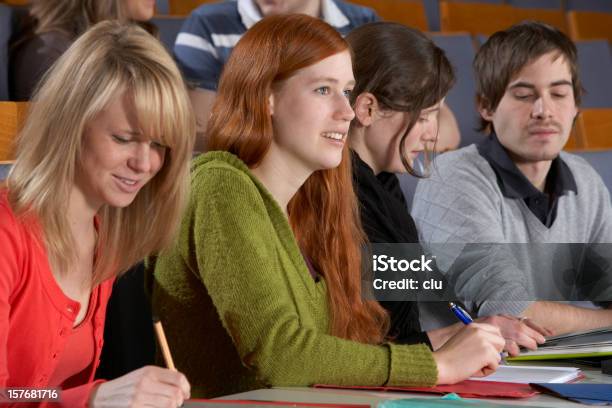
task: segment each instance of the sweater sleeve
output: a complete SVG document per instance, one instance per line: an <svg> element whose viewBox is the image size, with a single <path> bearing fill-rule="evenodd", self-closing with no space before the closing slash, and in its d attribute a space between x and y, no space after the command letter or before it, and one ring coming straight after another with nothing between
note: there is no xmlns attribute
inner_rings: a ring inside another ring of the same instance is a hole
<svg viewBox="0 0 612 408"><path fill-rule="evenodd" d="M610 250L612 243L612 206L609 192L599 174L589 166L587 181L593 184L587 188L593 195L592 203L595 211L592 217L592 231L587 248L588 250L577 283L581 299L590 300L603 307L610 307L612 303L612 254Z"/></svg>
<svg viewBox="0 0 612 408"><path fill-rule="evenodd" d="M532 303L525 298L529 288L529 279L524 271L519 268L508 246L502 245L504 241L500 198L494 174L486 175L484 167L462 156L453 161L441 156L441 161L429 179L419 181L414 198L412 213L424 246L437 256L436 263L445 274L458 297L480 316L499 314L519 315Z"/></svg>
<svg viewBox="0 0 612 408"><path fill-rule="evenodd" d="M425 345L367 345L339 338L322 332L316 328L304 325L289 287L286 282L290 279L274 244L274 230L261 195L247 175L230 169L213 168L207 170L194 190L197 197L206 197L196 204L194 220L196 255L200 275L212 299L224 326L231 338L244 364L251 369L266 383L275 386L302 386L318 383L364 385L433 385L437 377L437 369L431 353Z"/></svg>

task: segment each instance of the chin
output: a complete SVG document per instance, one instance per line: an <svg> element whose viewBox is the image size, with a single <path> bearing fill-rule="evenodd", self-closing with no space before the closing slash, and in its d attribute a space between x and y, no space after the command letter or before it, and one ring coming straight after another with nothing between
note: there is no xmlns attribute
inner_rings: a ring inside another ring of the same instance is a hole
<svg viewBox="0 0 612 408"><path fill-rule="evenodd" d="M555 150L536 152L527 152L523 156L524 159L528 161L534 162L547 161L551 161L558 157L560 152L560 148L559 150Z"/></svg>
<svg viewBox="0 0 612 408"><path fill-rule="evenodd" d="M123 208L127 207L132 204L135 198L135 194L134 196L129 196L121 197L117 196L109 197L106 198L105 202L109 207L118 208Z"/></svg>
<svg viewBox="0 0 612 408"><path fill-rule="evenodd" d="M325 162L320 163L320 166L319 166L321 170L326 170L336 168L340 165L342 161L342 157L340 155L340 157L327 160L323 161Z"/></svg>

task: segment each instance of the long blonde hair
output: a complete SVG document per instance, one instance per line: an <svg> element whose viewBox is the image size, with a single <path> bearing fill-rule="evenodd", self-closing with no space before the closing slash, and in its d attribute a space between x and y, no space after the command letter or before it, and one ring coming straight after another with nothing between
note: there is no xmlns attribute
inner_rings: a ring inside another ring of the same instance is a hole
<svg viewBox="0 0 612 408"><path fill-rule="evenodd" d="M168 146L163 166L158 173L138 194L133 202L125 208L114 208L104 205L99 212L100 221L97 258L94 268L94 282L99 282L115 273L125 270L147 255L161 250L172 240L180 219L188 188L189 161L195 136L195 121L187 93L179 71L172 59L156 39L137 26L106 21L96 25L82 36L70 47L45 76L35 96L25 125L18 138L16 162L8 179L9 200L14 211L22 215L31 213L38 217L50 262L61 272L70 269L76 260L74 240L67 220L67 207L79 162L84 128L117 96L124 94L132 98L141 133Z"/></svg>

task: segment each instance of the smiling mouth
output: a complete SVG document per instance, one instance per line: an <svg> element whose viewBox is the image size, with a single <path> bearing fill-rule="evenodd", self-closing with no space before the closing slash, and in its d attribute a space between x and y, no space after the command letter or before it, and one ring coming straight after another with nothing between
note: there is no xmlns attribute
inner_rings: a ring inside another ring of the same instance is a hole
<svg viewBox="0 0 612 408"><path fill-rule="evenodd" d="M338 141L342 141L346 135L346 133L334 132L325 132L321 134L323 135L322 136L326 138Z"/></svg>
<svg viewBox="0 0 612 408"><path fill-rule="evenodd" d="M114 177L127 186L133 187L134 186L138 183L138 180L135 180L114 175Z"/></svg>

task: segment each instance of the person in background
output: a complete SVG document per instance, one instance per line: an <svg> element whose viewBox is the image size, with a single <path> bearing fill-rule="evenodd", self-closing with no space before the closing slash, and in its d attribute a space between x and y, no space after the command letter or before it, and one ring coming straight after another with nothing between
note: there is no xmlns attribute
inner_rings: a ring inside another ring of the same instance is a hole
<svg viewBox="0 0 612 408"><path fill-rule="evenodd" d="M416 177L426 177L437 140L439 108L455 80L453 70L443 51L421 32L396 23L377 22L364 25L352 31L346 38L353 52L353 67L356 83L350 98L356 116L351 125L349 136L353 157L353 170L356 192L359 199L361 222L370 243L419 243L419 238L415 223L408 211L396 173L407 173ZM391 334L397 342L426 343L436 350L463 327L461 323L425 332L420 329L418 303L409 301L380 302L391 314ZM494 316L477 320L497 326L506 340L506 350L512 355L519 355L519 345L533 349L545 340L539 327L530 327L511 316Z"/></svg>
<svg viewBox="0 0 612 408"><path fill-rule="evenodd" d="M436 158L436 170L426 182L420 182L416 190L412 212L424 244L465 244L462 251L437 257L448 265L454 263L466 267L448 269L449 279L455 281L457 294L470 302L469 308L478 315L506 314L530 319L556 334L612 326L612 311L609 304L599 309L588 308L546 300L552 298L533 295L534 289L559 289L567 300L611 300L609 246L590 244L612 243L612 209L609 192L597 172L581 157L563 151L578 113L582 92L575 44L562 31L542 23L526 22L493 34L479 50L474 61L477 96L481 118L481 129L488 135L479 143ZM588 251L583 265L578 265L578 258L571 259L572 266L560 263L564 256L573 256L568 248L558 247L559 243L581 244ZM448 324L439 312L433 310L432 315L439 317L438 325ZM582 298L568 299L570 290ZM560 287L566 282L574 282L575 287ZM525 253L527 246L517 242L538 250ZM557 294L552 300L564 299Z"/></svg>
<svg viewBox="0 0 612 408"><path fill-rule="evenodd" d="M56 60L63 54L76 38L96 23L106 20L118 20L122 22L136 22L142 25L148 32L155 33L156 29L148 21L154 16L154 2L149 0L32 0L30 4L29 15L19 36L11 47L10 68L11 100L26 101L30 99L37 85L42 77Z"/></svg>
<svg viewBox="0 0 612 408"><path fill-rule="evenodd" d="M380 19L372 9L341 0L232 0L211 4L203 4L193 11L183 25L174 45L174 56L186 80L190 86L190 95L198 123L198 135L196 141L196 151L206 151L206 139L205 130L216 95L219 78L223 68L240 37L251 27L265 16L292 13L300 13L320 18L332 26L344 36L360 25ZM452 111L444 105L441 111L445 128L444 136L446 148L453 149L460 139L459 130Z"/></svg>
<svg viewBox="0 0 612 408"><path fill-rule="evenodd" d="M190 379L195 397L214 397L269 386L305 386L319 383L353 385L425 385L454 383L475 374L486 374L496 369L504 343L497 328L483 324L471 324L433 354L425 345L398 345L387 341L388 314L377 302L364 300L361 294L361 245L364 241L353 185L347 134L354 113L347 99L354 85L349 45L333 27L316 18L301 14L266 17L253 26L238 43L224 69L208 129L211 151L197 158L192 168L192 195L175 248L160 255L155 262L154 309L163 322L176 364Z"/></svg>
<svg viewBox="0 0 612 408"><path fill-rule="evenodd" d="M93 380L100 355L107 302L116 276L147 255L160 251L172 240L186 201L188 188L188 169L195 133L195 122L186 90L178 68L160 43L140 28L107 21L93 27L71 45L54 65L35 95L24 127L19 136L16 159L7 181L7 188L0 191L0 359L0 387L61 388L61 404L66 407L131 406L140 404L159 407L178 406L189 397L190 387L185 375L150 365L112 381Z"/></svg>

